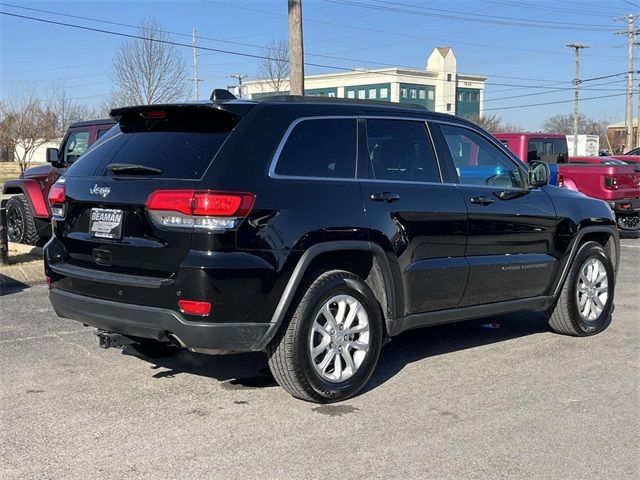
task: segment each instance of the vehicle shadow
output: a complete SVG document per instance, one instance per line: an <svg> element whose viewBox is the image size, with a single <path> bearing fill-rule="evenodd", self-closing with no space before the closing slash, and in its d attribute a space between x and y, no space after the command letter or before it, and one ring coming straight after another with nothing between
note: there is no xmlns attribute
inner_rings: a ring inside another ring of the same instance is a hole
<svg viewBox="0 0 640 480"><path fill-rule="evenodd" d="M20 292L29 287L30 286L15 279L0 273L0 297Z"/></svg>
<svg viewBox="0 0 640 480"><path fill-rule="evenodd" d="M549 328L543 315L532 313L518 313L420 329L410 331L393 338L383 349L376 369L370 381L360 394L379 387L400 372L406 365L435 356L510 340L530 335L548 332ZM134 355L153 364L152 369L157 371L152 378L160 379L171 378L184 373L213 378L221 382L222 388L229 390L251 389L273 387L277 385L266 363L266 356L260 352L213 356L182 351L175 355L157 358L146 357L132 347L125 347L122 353L126 355Z"/></svg>

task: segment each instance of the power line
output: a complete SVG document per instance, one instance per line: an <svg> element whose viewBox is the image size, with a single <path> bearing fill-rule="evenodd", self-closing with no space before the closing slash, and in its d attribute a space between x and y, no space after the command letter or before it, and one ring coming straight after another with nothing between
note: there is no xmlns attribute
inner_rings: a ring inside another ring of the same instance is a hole
<svg viewBox="0 0 640 480"><path fill-rule="evenodd" d="M611 27L597 26L590 24L584 24L555 22L533 23L524 19L512 19L508 17L486 16L491 18L482 18L466 16L460 12L455 12L439 9L433 9L429 7L423 7L420 11L420 6L403 4L396 2L384 2L384 3L404 5L414 9L410 9L379 5L374 5L351 0L322 0L327 2L370 9L374 9L396 13L400 13L412 15L416 15L478 23L485 23L498 25L545 29L570 30L577 30L582 31L586 29L593 31L611 31ZM442 11L448 13L432 13L432 12ZM506 20L499 20L503 18Z"/></svg>
<svg viewBox="0 0 640 480"><path fill-rule="evenodd" d="M538 103L511 106L497 107L482 110L485 111L506 110L520 108L525 108L539 106L543 106L559 104L570 103L574 101L573 99L569 100L557 101ZM586 101L599 99L616 97L625 96L627 93L623 93L619 94L615 94L605 95L583 98L582 101Z"/></svg>
<svg viewBox="0 0 640 480"><path fill-rule="evenodd" d="M160 39L152 39L139 35L126 33L86 26L51 20L6 12L0 12L0 14L45 23L101 33L135 39L148 40L171 45L192 48L192 45L184 43ZM258 59L278 60L267 56L207 47L198 47L201 50ZM487 81L485 84L490 85L532 89L547 89L548 87L536 85L527 85L507 83L503 83ZM305 62L306 65L329 69L353 72L362 72L362 69L357 69L317 63ZM395 77L396 73L385 72L373 70L364 70L368 73ZM422 75L412 74L406 71L406 76L422 77ZM443 79L431 79L437 81L446 81Z"/></svg>

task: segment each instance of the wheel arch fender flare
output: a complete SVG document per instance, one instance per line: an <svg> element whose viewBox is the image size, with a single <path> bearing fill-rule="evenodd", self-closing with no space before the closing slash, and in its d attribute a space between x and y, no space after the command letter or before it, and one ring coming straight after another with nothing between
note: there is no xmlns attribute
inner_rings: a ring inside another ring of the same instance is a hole
<svg viewBox="0 0 640 480"><path fill-rule="evenodd" d="M343 240L319 243L308 248L298 261L288 281L270 321L270 326L261 343L260 349L264 349L271 340L281 325L289 308L308 269L314 259L323 253L332 252L357 251L367 251L372 253L377 260L382 274L388 307L384 317L396 318L396 296L394 282L388 258L380 246L372 242L361 240Z"/></svg>
<svg viewBox="0 0 640 480"><path fill-rule="evenodd" d="M45 198L39 183L37 180L31 179L18 179L5 182L3 189L3 193L8 194L23 194L27 199L34 217L45 218L49 218L50 214L46 198Z"/></svg>
<svg viewBox="0 0 640 480"><path fill-rule="evenodd" d="M579 230L572 239L569 248L569 252L562 265L561 275L558 278L553 291L553 297L557 298L565 282L572 264L582 243L582 239L587 235L593 233L608 233L613 241L611 244L612 263L614 268L614 272L617 274L619 268L620 256L620 243L618 229L613 226L600 225L596 226L588 226Z"/></svg>

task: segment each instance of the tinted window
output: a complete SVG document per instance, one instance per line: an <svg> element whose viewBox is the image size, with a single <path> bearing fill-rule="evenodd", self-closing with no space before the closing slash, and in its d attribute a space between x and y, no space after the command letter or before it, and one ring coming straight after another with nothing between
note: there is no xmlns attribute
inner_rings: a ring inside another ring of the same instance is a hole
<svg viewBox="0 0 640 480"><path fill-rule="evenodd" d="M292 129L278 158L274 172L279 175L338 178L354 178L356 161L357 124L355 118L343 119L317 119L303 120Z"/></svg>
<svg viewBox="0 0 640 480"><path fill-rule="evenodd" d="M76 131L70 132L65 145L63 155L63 163L73 163L85 152L88 147L89 135L89 131Z"/></svg>
<svg viewBox="0 0 640 480"><path fill-rule="evenodd" d="M195 124L191 125L183 118L173 121L149 122L136 124L130 123L121 124L109 130L82 158L67 171L67 176L113 175L105 169L110 163L127 163L152 167L161 170L162 174L153 177L189 179L200 179L234 126L225 119L194 115Z"/></svg>
<svg viewBox="0 0 640 480"><path fill-rule="evenodd" d="M107 128L103 129L99 129L97 132L97 139L100 139L105 133L109 131L110 128Z"/></svg>
<svg viewBox="0 0 640 480"><path fill-rule="evenodd" d="M424 122L415 121L378 119L366 119L368 152L372 173L372 178L386 180L415 181L440 182L440 177L433 149L426 130Z"/></svg>
<svg viewBox="0 0 640 480"><path fill-rule="evenodd" d="M549 163L565 163L568 156L567 143L565 139L559 138L531 138L528 143L527 161L540 160Z"/></svg>
<svg viewBox="0 0 640 480"><path fill-rule="evenodd" d="M463 128L442 124L441 128L456 168L460 183L465 184L487 185L503 187L521 188L523 184L521 172L515 162L511 159L495 145L474 131Z"/></svg>

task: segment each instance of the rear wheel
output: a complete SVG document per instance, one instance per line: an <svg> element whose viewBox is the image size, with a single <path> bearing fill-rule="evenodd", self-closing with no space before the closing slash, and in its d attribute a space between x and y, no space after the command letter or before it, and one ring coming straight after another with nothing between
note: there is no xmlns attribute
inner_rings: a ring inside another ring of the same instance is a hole
<svg viewBox="0 0 640 480"><path fill-rule="evenodd" d="M351 397L361 390L370 378L378 360L382 343L383 327L380 307L371 289L357 276L345 271L333 270L313 277L294 302L295 307L269 346L269 366L277 382L291 394L300 399L321 403L335 402Z"/></svg>
<svg viewBox="0 0 640 480"><path fill-rule="evenodd" d="M615 279L612 263L602 246L596 242L586 242L578 251L561 292L560 296L550 316L549 323L552 329L559 333L575 336L585 336L594 335L604 330L610 325L613 308L613 302Z"/></svg>
<svg viewBox="0 0 640 480"><path fill-rule="evenodd" d="M35 245L39 242L40 238L37 233L35 222L29 202L24 194L15 195L8 200L6 208L8 235L9 242L21 243L31 245Z"/></svg>
<svg viewBox="0 0 640 480"><path fill-rule="evenodd" d="M640 214L634 214L632 215L620 215L618 218L618 226L623 230L627 230L636 231L640 230Z"/></svg>

